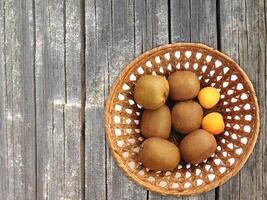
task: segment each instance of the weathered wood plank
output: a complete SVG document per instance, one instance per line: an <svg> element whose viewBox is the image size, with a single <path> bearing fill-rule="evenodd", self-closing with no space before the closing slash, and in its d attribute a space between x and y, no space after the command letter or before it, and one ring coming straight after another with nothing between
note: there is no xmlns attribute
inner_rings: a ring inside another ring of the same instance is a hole
<svg viewBox="0 0 267 200"><path fill-rule="evenodd" d="M266 156L266 55L266 14L264 8L266 4L263 0L255 1L220 1L221 41L221 47L222 51L229 55L238 62L247 73L253 84L257 94L260 108L261 120L261 126L258 141L252 154L247 162L237 176L236 176L224 185L219 188L219 199L266 199L266 159L264 159Z"/></svg>
<svg viewBox="0 0 267 200"><path fill-rule="evenodd" d="M135 0L134 3L134 21L135 41L135 56L137 56L145 51L145 50L150 49L149 46L151 46L152 42L152 38L147 38L149 37L148 35L146 25L147 27L147 18L146 5L146 1L140 0Z"/></svg>
<svg viewBox="0 0 267 200"><path fill-rule="evenodd" d="M210 0L191 0L191 21L190 25L191 33L190 39L191 37L191 42L194 42L203 43L211 47L216 48L217 48L217 34L216 13L216 1Z"/></svg>
<svg viewBox="0 0 267 200"><path fill-rule="evenodd" d="M162 45L168 43L169 39L168 32L168 24L169 26L168 17L168 1L164 0L156 1L156 2L152 0L147 0L146 2L147 22L147 28L148 34L152 39L152 44L151 48L154 48L160 45Z"/></svg>
<svg viewBox="0 0 267 200"><path fill-rule="evenodd" d="M172 43L179 42L190 42L191 40L191 0L187 1L178 0L180 1L171 0L170 3L170 34L171 32L170 38Z"/></svg>
<svg viewBox="0 0 267 200"><path fill-rule="evenodd" d="M167 1L158 1L156 2L149 0L144 1L140 0L136 0L135 3L135 52L136 56L137 56L144 52L160 45L168 43L168 24L169 26L168 17L168 6Z"/></svg>
<svg viewBox="0 0 267 200"><path fill-rule="evenodd" d="M108 32L110 17L110 2L87 0L85 2L85 7L86 47L86 51L85 55L86 61L86 97L85 120L85 188L85 199L106 199L106 155L105 138L103 122L103 115L104 109L103 109L105 97L105 86L108 82L108 77L106 77L108 64L107 59L107 46L108 39L106 35L112 36Z"/></svg>
<svg viewBox="0 0 267 200"><path fill-rule="evenodd" d="M37 199L59 199L65 197L65 170L64 172L65 156L64 154L65 150L64 114L65 95L64 58L64 3L59 1L49 1L35 0L35 7L36 31L36 56L35 60L36 70L36 106L37 144Z"/></svg>
<svg viewBox="0 0 267 200"><path fill-rule="evenodd" d="M0 0L0 17L1 15L0 22L0 144L1 148L0 157L0 178L1 176L0 183L0 198L3 199L7 199L8 193L9 195L8 184L8 155L7 157L8 149L8 144L7 140L8 134L7 130L6 117L7 116L6 107L7 96L6 93L5 62L5 29L4 31L5 25L5 19L4 2Z"/></svg>
<svg viewBox="0 0 267 200"><path fill-rule="evenodd" d="M65 43L66 49L66 89L67 103L71 103L75 102L81 105L81 75L83 67L81 65L84 59L82 54L83 52L81 41L82 43L82 36L83 34L81 17L83 17L81 13L82 12L81 1L66 0L66 38L66 45Z"/></svg>
<svg viewBox="0 0 267 200"><path fill-rule="evenodd" d="M262 85L260 89L259 87L258 93L261 93L261 91L265 91L264 95L265 95L265 99L263 95L259 97L259 99L261 98L260 102L261 112L261 129L260 133L262 142L262 154L261 152L264 161L263 162L262 174L261 175L263 178L263 199L267 199L267 179L263 177L267 177L267 161L266 157L267 153L267 143L266 145L267 138L266 134L267 126L267 116L266 118L267 109L266 111L267 105L267 94L266 90L267 86L267 48L267 42L266 40L263 44L265 44L265 70L263 79L265 80L265 84ZM265 22L265 31L266 33L267 25L267 5L266 0L264 2L265 8L264 6ZM265 39L267 40L267 38L265 34Z"/></svg>
<svg viewBox="0 0 267 200"><path fill-rule="evenodd" d="M37 182L37 198L40 199L82 199L82 188L81 147L81 131L82 125L80 113L81 113L81 29L80 16L81 8L80 1L36 1L35 5L36 27L36 84L37 116L37 164L38 168L37 173L38 177Z"/></svg>
<svg viewBox="0 0 267 200"><path fill-rule="evenodd" d="M81 73L86 73L81 70L83 69L82 62L82 51L83 51L81 43L82 42L81 38L83 34L81 27L81 11L82 13L81 5L81 1L66 0L66 26L66 41L65 39L66 57L66 100L67 104L65 106L65 189L66 199L83 199L83 191L84 186L83 177L83 168L82 164L84 157L82 157L82 152L85 149L81 149L82 141L82 124L83 116L81 116L82 112L82 101L81 96L82 98L81 84L82 86L81 77Z"/></svg>
<svg viewBox="0 0 267 200"><path fill-rule="evenodd" d="M180 42L191 42L204 43L212 47L217 48L217 37L216 14L216 1L212 1L202 0L200 1L196 0L184 1L180 1L170 0L170 7L171 35L171 43Z"/></svg>
<svg viewBox="0 0 267 200"><path fill-rule="evenodd" d="M112 37L110 45L108 49L108 61L109 67L108 71L109 79L109 83L107 90L110 88L120 72L135 56L135 45L134 14L134 1L125 1L113 0L111 7L111 17L110 28ZM146 199L147 193L144 189L137 185L132 181L127 178L122 171L122 170L118 167L108 148L107 157L107 193L108 199ZM105 97L107 99L107 93Z"/></svg>
<svg viewBox="0 0 267 200"><path fill-rule="evenodd" d="M64 180L65 188L65 198L68 199L78 199L76 200L82 199L82 187L81 176L82 170L80 165L81 159L80 147L81 133L81 121L80 114L81 108L80 104L76 105L77 104L71 104L67 103L65 106L65 167L64 171L65 175L65 182Z"/></svg>
<svg viewBox="0 0 267 200"><path fill-rule="evenodd" d="M64 123L65 118L64 113L64 105L62 104L56 104L54 105L53 106L53 128L52 137L50 140L52 143L52 156L50 164L51 168L51 177L48 183L49 190L48 199L59 199L64 197L65 196L64 191L65 193L65 173L64 169L65 159L65 141L64 143L65 138ZM42 200L46 197L42 196Z"/></svg>
<svg viewBox="0 0 267 200"><path fill-rule="evenodd" d="M0 199L26 199L35 198L35 136L34 81L33 75L34 69L34 31L32 7L32 1L10 1L1 1L0 6L1 13L0 28L0 52L1 96L0 100L1 104L0 109L1 114L0 131L1 148L0 175L1 178Z"/></svg>

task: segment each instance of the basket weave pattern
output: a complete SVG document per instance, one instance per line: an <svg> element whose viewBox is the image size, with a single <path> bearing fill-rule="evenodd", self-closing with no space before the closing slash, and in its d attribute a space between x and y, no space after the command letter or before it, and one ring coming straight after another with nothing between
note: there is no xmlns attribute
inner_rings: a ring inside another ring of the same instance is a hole
<svg viewBox="0 0 267 200"><path fill-rule="evenodd" d="M124 172L138 183L150 190L158 192L165 195L193 195L210 190L223 183L238 172L248 158L255 144L257 138L259 126L259 114L256 96L251 83L246 75L239 66L235 62L225 55L202 44L178 43L177 44L167 45L151 50L140 56L129 64L121 74L112 89L108 100L106 104L105 117L105 125L106 133L113 155ZM160 172L152 171L143 167L138 161L137 157L141 144L144 139L140 133L140 119L142 108L134 102L133 95L134 86L138 78L145 74L156 74L165 76L166 78L173 72L178 70L189 70L197 74L201 83L201 87L212 86L220 90L221 98L216 107L209 111L215 111L219 112L223 115L226 127L224 132L216 137L218 145L216 152L208 159L197 165L192 165L181 162L174 171Z"/></svg>

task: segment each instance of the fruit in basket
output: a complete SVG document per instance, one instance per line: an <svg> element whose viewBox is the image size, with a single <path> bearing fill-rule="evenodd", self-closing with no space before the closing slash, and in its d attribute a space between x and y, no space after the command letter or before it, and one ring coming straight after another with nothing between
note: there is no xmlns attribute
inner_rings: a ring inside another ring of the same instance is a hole
<svg viewBox="0 0 267 200"><path fill-rule="evenodd" d="M155 137L165 138L165 139L169 137L171 129L171 114L169 109L168 106L164 105L159 108L155 110L147 110L149 109L144 110L141 119L141 134L145 136L146 138Z"/></svg>
<svg viewBox="0 0 267 200"><path fill-rule="evenodd" d="M203 118L202 123L202 128L215 135L222 133L224 130L225 126L224 122L223 117L220 113L216 112L213 112L208 114Z"/></svg>
<svg viewBox="0 0 267 200"><path fill-rule="evenodd" d="M202 89L201 89L198 95L198 98L200 103L204 108L208 109L213 107L217 104L220 99L220 94L217 90L216 88L212 87L206 87Z"/></svg>
<svg viewBox="0 0 267 200"><path fill-rule="evenodd" d="M196 74L192 72L188 71L178 71L173 73L169 76L168 80L170 87L170 98L176 101L180 101L189 100L197 96L199 92L200 88L200 83Z"/></svg>
<svg viewBox="0 0 267 200"><path fill-rule="evenodd" d="M202 129L197 129L184 137L180 144L180 149L182 158L188 163L193 164L197 164L205 160L211 156L216 150L217 146L217 144L216 140L214 136L208 132Z"/></svg>
<svg viewBox="0 0 267 200"><path fill-rule="evenodd" d="M189 101L188 101L176 103L174 107L172 108L171 115L172 124L175 130L182 133L188 133L196 129L200 128L203 116L203 112L202 108L198 103L191 100Z"/></svg>
<svg viewBox="0 0 267 200"><path fill-rule="evenodd" d="M146 167L152 170L161 170L165 171L168 170L172 170L177 166L180 161L180 152L177 146L169 141L164 139L155 137L153 137L146 139L143 143L143 147L140 152L139 155L139 159L145 167Z"/></svg>
<svg viewBox="0 0 267 200"><path fill-rule="evenodd" d="M145 109L156 109L163 105L165 102L168 96L169 92L169 86L168 82L163 76L155 75L145 75L140 78L137 81L134 92L134 100Z"/></svg>

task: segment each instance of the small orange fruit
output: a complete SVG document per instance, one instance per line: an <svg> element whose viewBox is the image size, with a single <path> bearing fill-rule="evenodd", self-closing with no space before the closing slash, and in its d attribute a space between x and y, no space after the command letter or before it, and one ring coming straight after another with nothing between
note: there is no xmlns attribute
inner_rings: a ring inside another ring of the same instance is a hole
<svg viewBox="0 0 267 200"><path fill-rule="evenodd" d="M206 87L202 89L201 89L198 95L198 98L200 103L203 107L207 109L211 108L217 104L220 98L220 93L218 92L216 88L212 87Z"/></svg>
<svg viewBox="0 0 267 200"><path fill-rule="evenodd" d="M220 113L216 112L213 112L208 114L203 118L202 123L202 128L211 133L215 135L219 134L223 132L225 127L222 115Z"/></svg>

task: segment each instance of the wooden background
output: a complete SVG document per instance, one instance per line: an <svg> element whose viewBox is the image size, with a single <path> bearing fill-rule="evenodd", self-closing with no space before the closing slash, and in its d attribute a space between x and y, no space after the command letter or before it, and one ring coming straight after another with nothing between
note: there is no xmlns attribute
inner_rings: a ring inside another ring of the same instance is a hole
<svg viewBox="0 0 267 200"><path fill-rule="evenodd" d="M106 0L0 0L0 200L24 199L75 200L81 199L98 200L106 199L110 200L126 199L133 200L146 199L155 200L176 198L164 197L145 190L124 176L112 157L105 137L103 123L103 107L111 86L122 69L134 58L147 50L162 44L186 41L203 43L220 50L230 56L241 65L251 79L257 93L260 107L261 125L259 137L253 153L241 171L233 178L222 186L205 194L195 197L182 197L178 199L190 200L211 199L222 200L229 199L238 200L249 199L262 200L267 199L267 177L266 98L267 22L267 0L261 0Z"/></svg>

